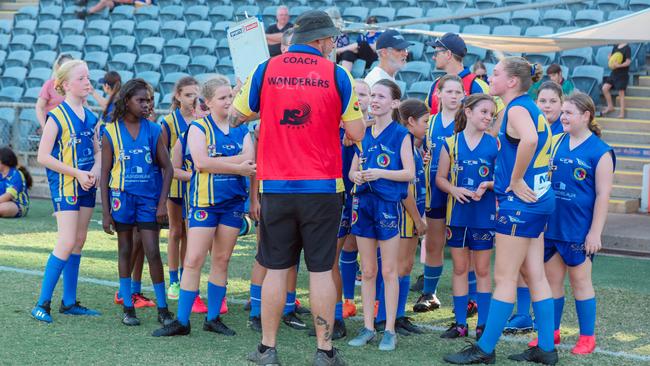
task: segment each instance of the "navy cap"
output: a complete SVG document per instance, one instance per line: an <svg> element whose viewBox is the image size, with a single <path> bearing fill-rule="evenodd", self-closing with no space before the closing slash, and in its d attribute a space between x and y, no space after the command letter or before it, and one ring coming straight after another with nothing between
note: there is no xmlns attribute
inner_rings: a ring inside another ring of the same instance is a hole
<svg viewBox="0 0 650 366"><path fill-rule="evenodd" d="M443 36L432 41L427 42L427 45L434 47L440 47L446 49L450 51L454 54L458 56L463 57L467 54L467 48L465 42L458 34L452 33L445 33Z"/></svg>
<svg viewBox="0 0 650 366"><path fill-rule="evenodd" d="M387 30L381 34L378 38L376 42L376 50L390 48L401 50L406 49L413 44L409 43L411 42L406 41L402 35L398 32L394 30Z"/></svg>

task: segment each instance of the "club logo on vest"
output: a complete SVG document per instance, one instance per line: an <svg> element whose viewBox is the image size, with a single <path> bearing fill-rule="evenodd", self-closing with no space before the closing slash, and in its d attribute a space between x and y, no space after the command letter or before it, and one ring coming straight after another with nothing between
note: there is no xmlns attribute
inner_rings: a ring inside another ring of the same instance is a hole
<svg viewBox="0 0 650 366"><path fill-rule="evenodd" d="M488 175L490 170L489 169L487 166L481 166L479 169L479 175L482 177L486 177Z"/></svg>
<svg viewBox="0 0 650 366"><path fill-rule="evenodd" d="M121 207L121 202L119 198L113 198L112 201L112 206L114 211L118 211Z"/></svg>
<svg viewBox="0 0 650 366"><path fill-rule="evenodd" d="M67 196L66 198L65 196L66 203L70 205L75 205L77 202L77 197L75 196Z"/></svg>
<svg viewBox="0 0 650 366"><path fill-rule="evenodd" d="M310 121L311 107L306 104L302 104L296 109L285 109L283 117L280 121L280 125L289 125L289 127L303 127Z"/></svg>
<svg viewBox="0 0 650 366"><path fill-rule="evenodd" d="M579 167L574 170L574 178L579 181L580 181L584 180L587 176L587 173L585 169L580 167Z"/></svg>
<svg viewBox="0 0 650 366"><path fill-rule="evenodd" d="M203 210L198 210L194 212L194 219L198 221L204 221L208 218L208 214L207 211Z"/></svg>
<svg viewBox="0 0 650 366"><path fill-rule="evenodd" d="M378 155L377 160L377 164L382 168L383 168L387 167L390 163L390 157L385 153L381 153L383 154Z"/></svg>
<svg viewBox="0 0 650 366"><path fill-rule="evenodd" d="M451 231L450 227L446 227L446 239L449 240L451 239L453 234L452 233L452 229Z"/></svg>

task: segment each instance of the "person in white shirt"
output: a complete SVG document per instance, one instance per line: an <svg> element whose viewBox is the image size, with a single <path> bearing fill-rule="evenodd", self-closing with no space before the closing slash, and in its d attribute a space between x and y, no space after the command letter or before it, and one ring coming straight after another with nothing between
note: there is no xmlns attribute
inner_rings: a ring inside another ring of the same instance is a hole
<svg viewBox="0 0 650 366"><path fill-rule="evenodd" d="M406 63L408 52L407 48L412 44L407 41L396 30L389 30L381 34L377 40L376 47L379 58L379 64L372 69L367 75L364 80L371 88L378 81L382 79L388 79L395 82L395 75Z"/></svg>

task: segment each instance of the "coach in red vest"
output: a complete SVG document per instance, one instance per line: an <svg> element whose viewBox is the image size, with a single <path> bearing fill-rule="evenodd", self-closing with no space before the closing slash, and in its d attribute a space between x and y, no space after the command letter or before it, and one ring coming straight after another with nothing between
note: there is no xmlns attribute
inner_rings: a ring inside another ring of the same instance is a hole
<svg viewBox="0 0 650 366"><path fill-rule="evenodd" d="M257 152L257 178L260 182L261 201L260 244L256 258L268 271L262 286L262 340L257 349L248 356L249 361L261 365L278 363L276 337L285 301L287 272L297 261L302 250L310 275L310 303L317 335L318 348L313 365L336 365L345 364L332 345L331 338L334 325L334 312L336 293L331 271L335 259L337 235L341 212L343 191L341 145L338 125L343 121L348 139L358 141L362 139L365 128L350 73L325 58L335 48L334 37L340 33L326 13L322 11L307 11L297 19L291 45L287 53L272 58L258 66L247 80L233 102L234 110L231 123L235 125L254 118L257 113L261 119Z"/></svg>

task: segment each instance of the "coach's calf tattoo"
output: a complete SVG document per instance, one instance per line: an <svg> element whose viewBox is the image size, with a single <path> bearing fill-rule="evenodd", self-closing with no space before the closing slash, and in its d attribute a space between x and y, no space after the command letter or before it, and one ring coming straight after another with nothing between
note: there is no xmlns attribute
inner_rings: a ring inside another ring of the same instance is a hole
<svg viewBox="0 0 650 366"><path fill-rule="evenodd" d="M325 332L324 336L326 341L331 341L332 337L331 327L329 323L319 315L316 318L316 326L320 326L325 328Z"/></svg>

